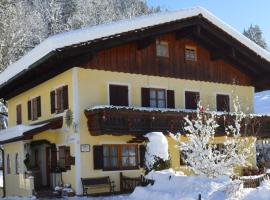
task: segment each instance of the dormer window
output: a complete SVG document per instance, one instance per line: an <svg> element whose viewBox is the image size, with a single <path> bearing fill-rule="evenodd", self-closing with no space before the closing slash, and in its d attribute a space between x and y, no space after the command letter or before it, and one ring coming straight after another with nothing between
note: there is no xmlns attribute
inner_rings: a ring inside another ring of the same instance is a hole
<svg viewBox="0 0 270 200"><path fill-rule="evenodd" d="M168 58L169 57L169 53L168 42L164 41L156 40L156 55L159 57L164 57Z"/></svg>
<svg viewBox="0 0 270 200"><path fill-rule="evenodd" d="M185 46L185 60L188 61L197 61L197 51L196 47L190 46Z"/></svg>

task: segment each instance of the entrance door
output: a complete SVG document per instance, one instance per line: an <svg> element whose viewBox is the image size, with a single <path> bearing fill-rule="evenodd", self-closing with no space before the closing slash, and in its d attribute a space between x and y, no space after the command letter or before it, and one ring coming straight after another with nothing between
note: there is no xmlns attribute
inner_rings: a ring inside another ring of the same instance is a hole
<svg viewBox="0 0 270 200"><path fill-rule="evenodd" d="M47 180L46 183L47 181L47 186L50 187L50 147L46 147L46 174Z"/></svg>

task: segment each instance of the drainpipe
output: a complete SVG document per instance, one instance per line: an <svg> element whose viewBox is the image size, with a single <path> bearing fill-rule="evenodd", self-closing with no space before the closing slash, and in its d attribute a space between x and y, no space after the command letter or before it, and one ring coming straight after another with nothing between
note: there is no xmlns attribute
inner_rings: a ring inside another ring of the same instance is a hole
<svg viewBox="0 0 270 200"><path fill-rule="evenodd" d="M6 191L5 176L5 159L4 154L5 156L4 151L4 150L1 146L0 149L2 157L2 165L3 169L2 174L3 172L3 197L2 195L3 198L6 197Z"/></svg>

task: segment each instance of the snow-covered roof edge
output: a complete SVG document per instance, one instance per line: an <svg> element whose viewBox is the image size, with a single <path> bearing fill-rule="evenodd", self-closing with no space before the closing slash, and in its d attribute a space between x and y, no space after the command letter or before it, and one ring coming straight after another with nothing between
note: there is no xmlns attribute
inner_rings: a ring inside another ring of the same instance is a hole
<svg viewBox="0 0 270 200"><path fill-rule="evenodd" d="M118 34L161 24L174 21L196 16L201 15L215 25L227 33L250 49L263 58L270 62L270 53L256 44L255 43L227 24L202 7L193 7L195 8L182 9L177 11L163 12L134 18L101 25L74 30L68 32L62 33L52 36L48 38L38 45L24 56L20 59L14 63L8 66L6 70L0 74L0 85L2 85L10 79L21 72L28 69L31 65L48 55L55 50L63 47L77 44Z"/></svg>
<svg viewBox="0 0 270 200"><path fill-rule="evenodd" d="M86 109L86 111L93 111L103 109L108 109L125 110L129 110L147 112L159 112L163 113L165 112L184 113L193 113L197 112L196 110L188 109L179 109L161 108L156 108L144 107L126 106L121 106L103 105L98 105L100 106L95 106L91 108ZM217 111L205 110L205 113L213 114L218 116L227 115L233 115L231 116L238 115L238 114L232 111L233 112L223 112ZM247 114L251 117L269 117L270 115L270 114Z"/></svg>

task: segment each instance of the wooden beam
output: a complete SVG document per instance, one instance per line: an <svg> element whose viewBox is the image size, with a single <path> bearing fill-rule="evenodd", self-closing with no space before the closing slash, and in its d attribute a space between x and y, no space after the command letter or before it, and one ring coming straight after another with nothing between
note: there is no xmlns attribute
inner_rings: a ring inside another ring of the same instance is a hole
<svg viewBox="0 0 270 200"><path fill-rule="evenodd" d="M148 38L144 38L142 39L137 41L137 49L140 50L144 49L148 47L157 40L156 39L155 37L146 37Z"/></svg>

